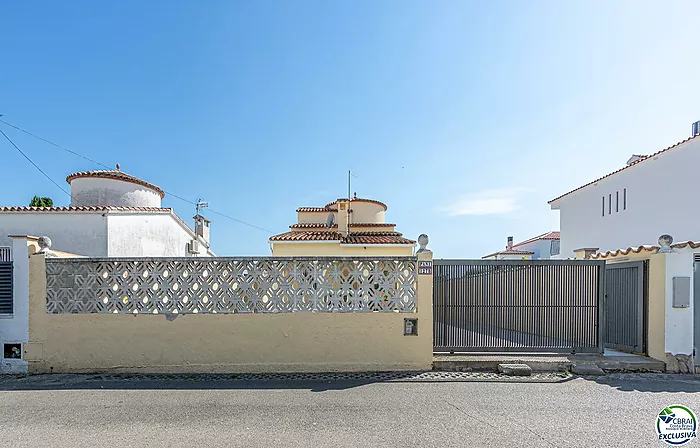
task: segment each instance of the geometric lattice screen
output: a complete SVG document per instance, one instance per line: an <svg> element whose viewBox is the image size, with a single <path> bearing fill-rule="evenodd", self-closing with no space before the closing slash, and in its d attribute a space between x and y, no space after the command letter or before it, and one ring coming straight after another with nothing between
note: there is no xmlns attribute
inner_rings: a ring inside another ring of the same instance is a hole
<svg viewBox="0 0 700 448"><path fill-rule="evenodd" d="M375 258L309 258L255 257L246 258L47 258L47 312L53 314L79 313L152 314L330 312L394 312L411 313L416 311L416 257Z"/></svg>

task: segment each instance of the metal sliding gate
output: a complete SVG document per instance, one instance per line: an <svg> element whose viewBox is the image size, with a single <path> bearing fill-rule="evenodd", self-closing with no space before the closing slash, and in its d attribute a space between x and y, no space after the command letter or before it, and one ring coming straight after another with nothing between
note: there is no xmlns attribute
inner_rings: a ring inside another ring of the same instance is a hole
<svg viewBox="0 0 700 448"><path fill-rule="evenodd" d="M606 317L605 346L614 349L633 352L644 352L644 303L645 289L644 284L645 270L643 261L630 262L610 264L606 265Z"/></svg>
<svg viewBox="0 0 700 448"><path fill-rule="evenodd" d="M584 260L434 260L434 351L439 352L588 352L597 353L603 351L602 330L605 266L604 261Z"/></svg>

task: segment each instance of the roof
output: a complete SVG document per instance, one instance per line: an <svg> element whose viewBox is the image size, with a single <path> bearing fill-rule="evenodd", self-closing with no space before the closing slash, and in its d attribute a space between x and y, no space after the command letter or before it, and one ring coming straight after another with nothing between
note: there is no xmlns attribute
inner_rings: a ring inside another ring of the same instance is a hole
<svg viewBox="0 0 700 448"><path fill-rule="evenodd" d="M515 244L512 246L513 248L521 246L530 243L540 240L560 240L560 231L552 231L546 233Z"/></svg>
<svg viewBox="0 0 700 448"><path fill-rule="evenodd" d="M587 187L600 181L616 174L629 168L652 158L662 153L666 152L692 140L699 136L694 136L688 138L662 150L656 152L650 155L643 155L635 154L641 157L640 159L625 166L615 171L592 181L586 184L568 192L553 199L547 202L550 204L568 195Z"/></svg>
<svg viewBox="0 0 700 448"><path fill-rule="evenodd" d="M119 180L143 186L152 190L159 194L162 199L165 195L165 192L157 186L133 176L118 170L89 170L91 171L76 172L66 177L66 181L70 184L74 179L83 178L101 178Z"/></svg>
<svg viewBox="0 0 700 448"><path fill-rule="evenodd" d="M387 208L387 205L381 202L376 200L360 198L355 197L351 199L350 198L350 202L363 202L370 203L382 206L386 212ZM330 203L326 204L326 208L328 208L334 205L339 201L346 201L349 199L345 198L340 198Z"/></svg>
<svg viewBox="0 0 700 448"><path fill-rule="evenodd" d="M327 223L299 223L288 226L293 229L320 228L328 228ZM397 226L395 224L385 223L351 223L349 227L366 227L379 228L384 227L388 228ZM333 224L332 228L337 228L337 224Z"/></svg>
<svg viewBox="0 0 700 448"><path fill-rule="evenodd" d="M514 249L507 249L502 251L501 251L490 254L482 257L482 259L483 259L498 255L532 255L535 253L531 251L516 250Z"/></svg>
<svg viewBox="0 0 700 448"><path fill-rule="evenodd" d="M300 212L328 212L333 210L327 207L300 207L295 211Z"/></svg>
<svg viewBox="0 0 700 448"><path fill-rule="evenodd" d="M625 249L618 249L614 251L608 251L601 253L601 252L591 255L591 259L601 259L611 257L615 257L632 253L650 252L655 253L660 250L660 246L656 245L642 245L635 247L629 247ZM688 241L673 244L669 247L676 249L683 249L687 247L694 249L700 248L700 242Z"/></svg>
<svg viewBox="0 0 700 448"><path fill-rule="evenodd" d="M355 232L343 237L338 231L304 231L300 232L288 232L271 237L269 240L273 242L325 241L338 241L342 244L403 244L412 245L416 242L409 239L403 238L401 233L397 232Z"/></svg>
<svg viewBox="0 0 700 448"><path fill-rule="evenodd" d="M172 208L150 207L109 206L64 206L42 207L20 206L0 206L0 212L90 212L113 211L127 211L150 212L172 212Z"/></svg>

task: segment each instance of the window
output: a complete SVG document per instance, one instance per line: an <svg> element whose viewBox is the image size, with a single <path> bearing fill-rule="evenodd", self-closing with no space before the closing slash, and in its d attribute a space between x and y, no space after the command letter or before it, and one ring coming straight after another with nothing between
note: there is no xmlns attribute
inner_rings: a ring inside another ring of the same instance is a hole
<svg viewBox="0 0 700 448"><path fill-rule="evenodd" d="M619 191L616 191L616 212L619 212Z"/></svg>
<svg viewBox="0 0 700 448"><path fill-rule="evenodd" d="M611 214L612 212L612 196L610 192L608 200L608 214Z"/></svg>
<svg viewBox="0 0 700 448"><path fill-rule="evenodd" d="M0 261L0 314L13 314L13 280L12 261Z"/></svg>
<svg viewBox="0 0 700 448"><path fill-rule="evenodd" d="M605 214L605 198L603 195L602 200L602 215L604 218Z"/></svg>
<svg viewBox="0 0 700 448"><path fill-rule="evenodd" d="M623 210L626 210L626 197L627 197L626 193L626 189L627 188L623 189Z"/></svg>
<svg viewBox="0 0 700 448"><path fill-rule="evenodd" d="M552 240L551 242L550 251L550 255L559 255L560 251L560 240Z"/></svg>
<svg viewBox="0 0 700 448"><path fill-rule="evenodd" d="M21 343L17 343L15 344L4 344L3 351L3 359L22 359Z"/></svg>

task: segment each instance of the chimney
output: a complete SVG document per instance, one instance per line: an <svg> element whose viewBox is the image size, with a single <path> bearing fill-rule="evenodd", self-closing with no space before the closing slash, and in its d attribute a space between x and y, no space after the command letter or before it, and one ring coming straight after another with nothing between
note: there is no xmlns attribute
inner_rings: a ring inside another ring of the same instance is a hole
<svg viewBox="0 0 700 448"><path fill-rule="evenodd" d="M626 165L630 166L640 160L647 158L648 156L640 154L634 154L627 160Z"/></svg>
<svg viewBox="0 0 700 448"><path fill-rule="evenodd" d="M338 232L344 237L348 236L349 230L349 200L343 199L339 199L337 202L338 211L337 214L337 220Z"/></svg>
<svg viewBox="0 0 700 448"><path fill-rule="evenodd" d="M508 250L512 250L513 246L513 236L508 236L507 241L507 245L506 249Z"/></svg>
<svg viewBox="0 0 700 448"><path fill-rule="evenodd" d="M596 254L599 250L599 248L580 248L578 249L574 249L575 257L575 259L582 259L586 260L591 258L591 256Z"/></svg>
<svg viewBox="0 0 700 448"><path fill-rule="evenodd" d="M700 135L700 121L699 121L692 123L692 133L691 137L696 137L694 136Z"/></svg>
<svg viewBox="0 0 700 448"><path fill-rule="evenodd" d="M194 216L195 232L196 235L201 238L208 244L210 243L210 223L211 221L202 216L198 214Z"/></svg>

